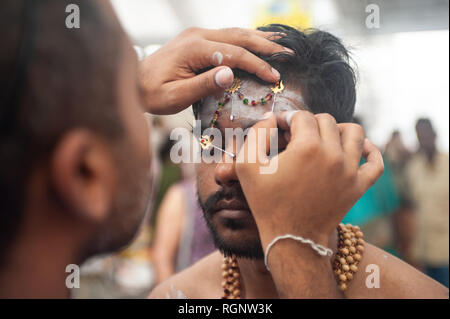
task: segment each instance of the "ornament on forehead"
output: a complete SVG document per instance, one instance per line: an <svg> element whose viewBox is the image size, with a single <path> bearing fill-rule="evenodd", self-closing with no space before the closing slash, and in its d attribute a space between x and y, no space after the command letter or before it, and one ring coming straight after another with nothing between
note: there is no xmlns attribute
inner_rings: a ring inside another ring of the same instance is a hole
<svg viewBox="0 0 450 319"><path fill-rule="evenodd" d="M274 94L272 108L271 110L273 113L275 106L277 94L282 92L284 90L284 86L281 80L280 81L276 83L274 87L271 88L271 90L273 93Z"/></svg>
<svg viewBox="0 0 450 319"><path fill-rule="evenodd" d="M211 140L210 136L204 135L203 134L199 140L201 147L203 150L207 150L213 148L217 149L228 155L233 158L236 156L235 154L227 151L221 148L214 145Z"/></svg>
<svg viewBox="0 0 450 319"><path fill-rule="evenodd" d="M237 77L235 75L233 82L230 87L225 90L225 93L230 95L240 89L241 85L241 80ZM230 120L233 121L235 116L234 109L234 104L232 99L231 101L232 105L231 106Z"/></svg>
<svg viewBox="0 0 450 319"><path fill-rule="evenodd" d="M225 96L229 96L231 98L232 94L236 93L239 99L242 100L243 104L250 106L265 105L269 101L273 99L273 102L271 111L273 112L275 108L276 97L278 93L280 93L284 90L284 86L281 80L275 83L273 87L270 88L271 92L267 93L265 96L258 99L250 99L245 96L239 89L241 88L241 80L235 76L233 82L230 87L225 90ZM232 100L230 119L232 122L235 117L233 99ZM220 101L219 106L220 108Z"/></svg>
<svg viewBox="0 0 450 319"><path fill-rule="evenodd" d="M230 87L225 90L225 95L220 99L218 103L218 107L215 112L211 121L210 126L213 129L216 125L218 119L223 108L230 100L232 101L230 119L232 121L234 120L235 116L233 104L232 94L237 94L238 97L242 102L245 105L251 106L264 105L268 102L273 99L272 112L273 112L275 108L276 96L284 90L284 86L281 80L275 83L273 87L270 88L271 92L267 93L265 96L255 100L251 100L243 95L239 90L241 87L241 80L235 76L233 82ZM204 151L211 148L215 148L225 153L234 158L236 155L221 148L213 144L209 136L203 135L199 140L201 146Z"/></svg>

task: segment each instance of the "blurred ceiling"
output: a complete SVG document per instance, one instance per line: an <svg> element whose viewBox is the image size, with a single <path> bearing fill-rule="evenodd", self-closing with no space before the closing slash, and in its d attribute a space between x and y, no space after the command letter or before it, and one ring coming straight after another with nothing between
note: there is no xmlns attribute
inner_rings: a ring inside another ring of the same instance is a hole
<svg viewBox="0 0 450 319"><path fill-rule="evenodd" d="M112 0L121 21L127 31L137 44L143 45L164 43L175 36L184 29L193 26L211 28L232 27L252 27L254 22L256 13L264 8L269 8L295 2L312 17L313 26L329 29L340 35L348 35L361 36L399 32L449 29L449 0L244 0L139 0ZM380 29L369 29L364 25L367 16L366 7L370 4L377 4L380 9Z"/></svg>
<svg viewBox="0 0 450 319"><path fill-rule="evenodd" d="M363 33L372 32L374 31L363 27L367 16L365 9L367 5L373 3L378 5L380 9L380 28L375 30L378 34L383 33L406 32L432 30L440 30L449 28L449 0L365 0L361 1L349 0L335 0L341 23L349 29L356 33Z"/></svg>

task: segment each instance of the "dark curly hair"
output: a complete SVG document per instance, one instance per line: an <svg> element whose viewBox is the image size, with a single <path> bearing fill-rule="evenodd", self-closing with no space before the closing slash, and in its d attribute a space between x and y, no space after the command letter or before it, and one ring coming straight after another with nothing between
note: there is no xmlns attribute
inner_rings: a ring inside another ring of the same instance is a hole
<svg viewBox="0 0 450 319"><path fill-rule="evenodd" d="M259 31L284 32L286 36L273 41L294 51L295 55L283 52L267 57L259 56L279 71L282 79L292 87L298 87L302 92L305 103L312 113L329 113L339 122L352 122L356 99L356 74L351 65L351 59L348 51L339 38L327 32L315 29L299 30L292 27L280 24L271 24L258 28ZM241 70L234 70L235 74L244 79L250 79L261 82L255 75L249 74ZM198 111L201 103L197 102L193 106L195 116L198 117Z"/></svg>

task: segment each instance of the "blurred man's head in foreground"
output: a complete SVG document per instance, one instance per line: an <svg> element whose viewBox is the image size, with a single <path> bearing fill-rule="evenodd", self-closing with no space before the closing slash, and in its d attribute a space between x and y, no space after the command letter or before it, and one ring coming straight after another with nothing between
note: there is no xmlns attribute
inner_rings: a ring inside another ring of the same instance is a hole
<svg viewBox="0 0 450 319"><path fill-rule="evenodd" d="M57 0L5 0L0 3L0 32L2 40L0 59L0 122L0 156L1 160L0 173L0 257L3 265L13 261L13 255L30 242L47 241L48 249L57 253L64 247L77 247L72 258L83 258L94 253L116 250L132 239L141 221L144 211L149 161L148 127L142 113L138 82L136 56L109 3L105 1L79 0L75 2L80 8L80 29L72 29L65 27L66 7L73 1Z"/></svg>

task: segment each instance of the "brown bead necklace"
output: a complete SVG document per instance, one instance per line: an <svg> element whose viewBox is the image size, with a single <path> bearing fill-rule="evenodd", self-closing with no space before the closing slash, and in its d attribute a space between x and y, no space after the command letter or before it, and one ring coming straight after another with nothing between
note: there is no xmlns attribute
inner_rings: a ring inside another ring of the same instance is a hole
<svg viewBox="0 0 450 319"><path fill-rule="evenodd" d="M240 273L239 268L236 257L234 255L230 257L224 257L222 267L223 272L222 275L223 279L222 282L223 294L222 299L241 299L241 292Z"/></svg>
<svg viewBox="0 0 450 319"><path fill-rule="evenodd" d="M358 271L358 265L361 261L365 243L363 239L363 234L358 226L340 224L337 228L338 234L338 249L332 264L340 290L344 291L348 288L348 283L354 278L354 274ZM224 257L222 267L222 275L223 279L222 282L223 294L222 299L241 299L242 287L240 280L240 272L236 256Z"/></svg>

